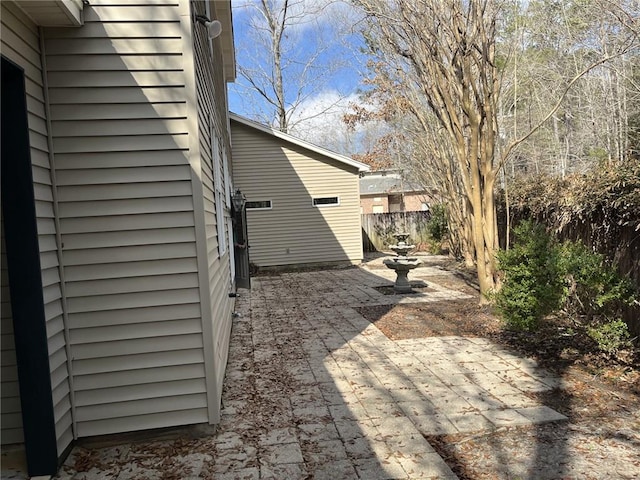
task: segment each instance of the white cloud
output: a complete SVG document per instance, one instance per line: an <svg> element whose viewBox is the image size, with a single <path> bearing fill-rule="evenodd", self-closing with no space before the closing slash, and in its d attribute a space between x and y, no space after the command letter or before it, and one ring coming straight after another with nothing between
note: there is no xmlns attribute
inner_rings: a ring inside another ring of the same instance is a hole
<svg viewBox="0 0 640 480"><path fill-rule="evenodd" d="M290 23L288 30L290 34L302 34L310 28L316 28L320 26L330 26L334 27L343 21L343 25L353 25L361 15L351 4L342 0L289 0L288 11L288 16ZM245 14L249 16L249 23L255 26L264 25L265 19L257 12L261 9L260 0L232 0L232 6L235 14ZM276 0L271 2L274 13L282 10L283 0Z"/></svg>
<svg viewBox="0 0 640 480"><path fill-rule="evenodd" d="M353 130L349 130L343 120L343 116L352 111L351 105L360 102L357 93L342 97L337 91L331 90L322 92L300 104L289 120L290 133L311 143L348 156L362 150L362 139L364 135L370 135L373 125L359 125Z"/></svg>

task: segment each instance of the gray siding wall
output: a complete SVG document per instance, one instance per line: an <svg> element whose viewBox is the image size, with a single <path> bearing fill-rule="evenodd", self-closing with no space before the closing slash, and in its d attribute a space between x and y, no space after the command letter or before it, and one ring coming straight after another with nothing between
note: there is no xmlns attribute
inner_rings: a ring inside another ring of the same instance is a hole
<svg viewBox="0 0 640 480"><path fill-rule="evenodd" d="M27 16L11 2L2 1L0 15L2 26L2 54L25 69L28 118L30 133L31 153L38 232L48 338L48 343L58 447L59 455L72 440L71 411L63 315L61 287L55 224L51 166L49 159L48 136L43 81L39 30ZM5 440L21 441L21 426L15 422L5 424L5 418L3 414L2 422L3 444ZM5 360L3 352L2 377L12 378L16 374L5 371ZM6 309L4 305L5 291L3 290L2 328L4 335ZM14 431L5 438L5 427L16 426ZM3 413L6 404L3 398ZM3 382L3 397L5 394L5 387ZM16 390L13 386L7 392ZM15 403L15 396L10 402ZM3 349L5 344L3 334Z"/></svg>
<svg viewBox="0 0 640 480"><path fill-rule="evenodd" d="M358 174L357 169L236 122L232 121L232 136L234 167L233 176L235 185L245 193L248 201L271 200L273 208L269 210L247 210L251 262L259 266L270 266L334 262L357 263L362 260ZM312 197L339 196L340 206L312 207Z"/></svg>
<svg viewBox="0 0 640 480"><path fill-rule="evenodd" d="M191 46L191 22L188 1L125 2L114 0L93 0L85 9L85 25L77 29L47 29L46 36L47 76L50 88L52 125L71 346L77 432L80 437L209 421L203 322L209 321L207 312L201 312L201 293L194 212L194 179L199 176L190 162L190 131L187 92L192 70L186 46Z"/></svg>
<svg viewBox="0 0 640 480"><path fill-rule="evenodd" d="M231 157L229 153L230 139L228 133L228 119L226 99L226 85L223 78L222 59L219 47L219 39L208 40L205 28L195 28L194 33L194 50L199 141L198 145L201 165L202 190L206 244L206 252L210 305L211 331L207 333L211 336L215 369L215 386L216 396L220 397L228 354L233 304L228 294L235 289L231 284L230 261L230 253L233 246L229 241L229 224L230 212L226 205L223 206L223 224L219 227L216 212L215 176L219 175L223 182L222 188L230 191L231 185L225 184L224 171L222 161L225 155L230 162ZM215 19L215 11L206 10L204 2L195 2L197 12ZM219 152L218 172L214 172L216 165L213 152L216 148ZM220 242L226 245L224 253L220 255ZM220 398L216 398L215 408L219 408ZM217 422L217 417L211 420Z"/></svg>

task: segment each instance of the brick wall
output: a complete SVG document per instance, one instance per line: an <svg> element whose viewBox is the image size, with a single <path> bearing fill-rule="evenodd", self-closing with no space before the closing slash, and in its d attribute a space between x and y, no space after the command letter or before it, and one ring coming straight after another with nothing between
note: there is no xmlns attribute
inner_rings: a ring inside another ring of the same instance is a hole
<svg viewBox="0 0 640 480"><path fill-rule="evenodd" d="M389 196L385 194L381 194L377 196L373 195L360 195L361 214L384 213L389 212ZM428 195L420 193L408 193L404 195L405 211L423 211L422 203L430 204L431 202ZM374 212L374 206L376 207Z"/></svg>
<svg viewBox="0 0 640 480"><path fill-rule="evenodd" d="M423 211L422 204L424 203L431 204L431 201L428 195L419 193L408 193L410 194L405 194L404 199L405 207L405 211Z"/></svg>
<svg viewBox="0 0 640 480"><path fill-rule="evenodd" d="M388 198L386 195L376 196L364 196L360 195L361 214L384 213L388 212ZM374 212L374 206L377 207ZM381 207L383 210L379 211Z"/></svg>

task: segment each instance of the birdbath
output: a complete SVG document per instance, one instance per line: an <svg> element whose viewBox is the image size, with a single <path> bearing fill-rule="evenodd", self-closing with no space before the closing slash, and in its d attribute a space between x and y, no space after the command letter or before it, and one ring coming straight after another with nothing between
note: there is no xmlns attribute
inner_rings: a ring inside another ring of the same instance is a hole
<svg viewBox="0 0 640 480"><path fill-rule="evenodd" d="M404 233L400 233L393 236L397 239L397 244L389 246L396 254L395 258L382 260L386 267L395 271L397 276L394 286L394 291L398 293L411 293L412 289L408 279L408 272L413 269L418 267L421 262L416 258L411 258L407 256L408 252L414 249L416 245L409 245L407 242L409 234Z"/></svg>

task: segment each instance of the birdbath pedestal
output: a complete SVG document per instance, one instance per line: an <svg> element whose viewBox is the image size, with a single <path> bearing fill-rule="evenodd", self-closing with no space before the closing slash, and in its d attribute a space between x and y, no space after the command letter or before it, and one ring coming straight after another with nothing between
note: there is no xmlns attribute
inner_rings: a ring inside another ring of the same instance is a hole
<svg viewBox="0 0 640 480"><path fill-rule="evenodd" d="M408 274L410 270L417 268L420 264L420 260L413 258L402 259L396 258L394 259L385 259L383 262L387 268L395 270L397 277L393 287L395 292L400 293L410 293L413 291L411 285L408 280Z"/></svg>

